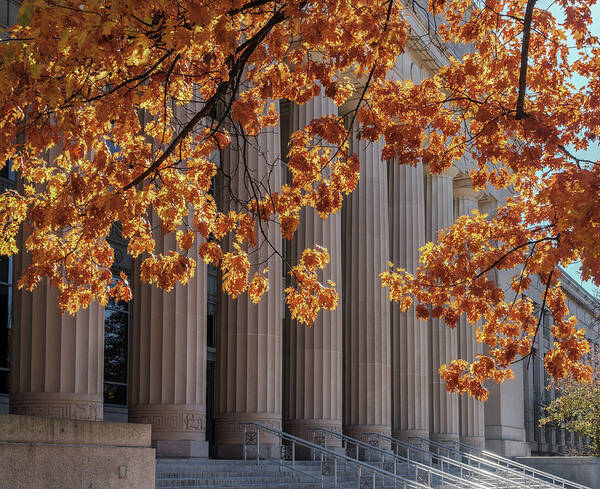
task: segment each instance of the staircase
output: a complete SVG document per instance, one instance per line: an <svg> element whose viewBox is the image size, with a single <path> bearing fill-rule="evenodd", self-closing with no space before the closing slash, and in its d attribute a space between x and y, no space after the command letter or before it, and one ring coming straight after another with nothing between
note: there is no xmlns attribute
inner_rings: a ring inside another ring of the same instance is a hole
<svg viewBox="0 0 600 489"><path fill-rule="evenodd" d="M279 436L282 447L282 459L215 460L203 459L158 459L156 465L156 489L205 489L212 488L235 489L261 488L310 489L392 488L397 489L555 489L560 487L570 489L590 489L583 486L537 471L528 470L522 465L488 452L464 445L448 446L424 440L412 444L379 435L368 443L321 429L318 438L322 443L313 443L256 423L245 423L244 436L248 443L244 447L245 453L255 452L260 444L260 433ZM326 437L342 439L346 454L338 453L326 448ZM310 448L314 461L301 461L295 459L296 447Z"/></svg>
<svg viewBox="0 0 600 489"><path fill-rule="evenodd" d="M158 459L156 466L156 489L192 489L225 488L229 489L246 488L278 488L301 489L321 489L321 481L296 473L280 471L279 465L275 462L263 461L257 466L255 461L233 460L185 459Z"/></svg>
<svg viewBox="0 0 600 489"><path fill-rule="evenodd" d="M213 488L232 489L271 488L300 489L323 489L335 487L332 475L325 475L321 481L320 472L321 466L319 461L296 461L297 469L293 472L276 461L261 460L260 465L256 466L256 461L232 460L184 459L158 459L156 466L156 489L204 489ZM345 471L342 466L337 478L337 489L356 489L358 485L358 479L356 473L352 471ZM394 488L394 483L376 480L376 488ZM410 471L405 470L404 474L408 476ZM400 489L403 485L398 484L396 489ZM363 488L367 484L363 482Z"/></svg>

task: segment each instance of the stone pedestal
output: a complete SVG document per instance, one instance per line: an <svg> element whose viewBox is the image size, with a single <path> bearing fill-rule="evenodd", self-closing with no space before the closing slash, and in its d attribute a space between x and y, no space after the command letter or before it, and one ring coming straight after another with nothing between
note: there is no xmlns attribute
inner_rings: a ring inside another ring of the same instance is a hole
<svg viewBox="0 0 600 489"><path fill-rule="evenodd" d="M33 416L0 415L0 489L81 489L85 488L120 489L155 489L155 450L150 447L150 426L146 425L61 419Z"/></svg>
<svg viewBox="0 0 600 489"><path fill-rule="evenodd" d="M205 397L206 393L206 266L197 254L198 245L196 241L189 252L198 264L194 277L185 285L178 285L169 293L155 286L142 283L139 278L137 267L134 271L133 289L134 293L130 339L129 422L152 424L152 446L156 448L158 457L208 457L208 451L205 431L206 419ZM176 248L175 234L161 235L158 217L152 216L157 252L165 253Z"/></svg>
<svg viewBox="0 0 600 489"><path fill-rule="evenodd" d="M429 437L429 411L430 405L428 384L429 380L428 373L429 369L427 353L429 348L427 322L417 319L414 307L404 313L400 312L398 305L392 302L391 308L392 380L392 436L405 440L415 437ZM396 265L414 273L419 257L419 249L425 242L425 219L424 178L422 164L415 167L407 165L390 164L388 169L389 191L390 244L391 260Z"/></svg>
<svg viewBox="0 0 600 489"><path fill-rule="evenodd" d="M456 331L446 326L443 320L439 318L429 318L430 360L431 384L430 438L436 441L459 440L459 394L447 392L445 384L441 379L437 369L443 364L447 364L452 360L458 358L458 340ZM453 203L453 178L458 172L452 168L442 174L438 175L427 174L425 179L426 195L426 227L427 239L435 241L439 230L446 228L454 222Z"/></svg>
<svg viewBox="0 0 600 489"><path fill-rule="evenodd" d="M353 135L353 150L360 158L360 183L344 204L342 215L344 300L343 305L344 350L343 355L344 397L343 414L344 432L349 436L365 439L365 433L376 432L391 435L391 369L390 346L390 305L386 290L381 285L379 274L388 269L389 251L389 230L387 190L387 166L381 159L382 142L372 143L360 141Z"/></svg>
<svg viewBox="0 0 600 489"><path fill-rule="evenodd" d="M313 441L311 429L320 427L342 432L342 304L341 212L323 219L311 207L302 211L297 232L289 247L291 264L296 264L304 249L320 245L328 249L332 261L319 276L322 283L331 280L336 283L340 301L336 310L320 312L314 324L310 327L288 319L286 323L285 346L285 405L284 430L288 433ZM300 106L294 104L291 108L291 131L299 130L316 118L337 113L337 108L331 100L321 95ZM328 439L328 446L341 447L341 439Z"/></svg>
<svg viewBox="0 0 600 489"><path fill-rule="evenodd" d="M246 292L234 300L222 293L219 299L217 357L217 395L215 433L216 454L218 458L238 458L242 457L243 433L241 422L250 421L267 425L278 430L282 428L282 365L283 283L281 258L274 251L281 253L282 243L279 227L275 222L263 222L257 227L258 249L252 249L249 258L251 263L250 277L268 267L269 289L258 304L251 303ZM230 194L242 204L255 197L262 197L268 191L275 192L281 187L280 142L279 127L266 130L257 137L239 138L234 140L225 152L223 160L223 172L227 177L222 190L225 199L231 203ZM263 432L260 436L261 456L279 457L279 439Z"/></svg>
<svg viewBox="0 0 600 489"><path fill-rule="evenodd" d="M464 393L460 398L459 410L460 424L460 442L480 448L485 448L484 403ZM470 362L475 360L476 355L483 353L483 345L477 342L475 338L475 327L469 324L465 315L461 315L458 327L459 345L459 357ZM477 194L472 188L469 180L456 180L454 184L454 202L455 218L464 215L471 215L472 211L478 208Z"/></svg>
<svg viewBox="0 0 600 489"><path fill-rule="evenodd" d="M10 413L17 414L99 421L103 420L103 382L104 308L97 303L92 303L88 308L73 315L61 313L58 307L58 291L44 278L32 292L15 291L13 312ZM22 252L14 257L15 270L20 271L26 267L30 258L26 253Z"/></svg>

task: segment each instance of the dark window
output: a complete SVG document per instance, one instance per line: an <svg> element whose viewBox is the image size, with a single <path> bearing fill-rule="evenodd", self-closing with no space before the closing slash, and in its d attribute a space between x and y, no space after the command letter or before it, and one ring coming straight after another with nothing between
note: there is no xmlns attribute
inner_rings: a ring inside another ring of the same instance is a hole
<svg viewBox="0 0 600 489"><path fill-rule="evenodd" d="M11 168L11 162L9 159L0 169L0 179L2 179L7 180L11 182L14 181L14 173Z"/></svg>
<svg viewBox="0 0 600 489"><path fill-rule="evenodd" d="M4 256L0 256L0 393L7 393L9 389L10 355L11 310L12 296L12 259Z"/></svg>
<svg viewBox="0 0 600 489"><path fill-rule="evenodd" d="M127 405L128 365L129 306L127 302L116 302L111 299L105 309L104 369L104 402L108 404ZM116 277L122 271L131 276L131 260L126 251L127 242L121 237L120 225L116 224L111 231L109 241L115 252L115 259L113 273Z"/></svg>
<svg viewBox="0 0 600 489"><path fill-rule="evenodd" d="M13 0L0 0L0 27L7 27L16 24L18 19L18 14L20 7L21 2Z"/></svg>
<svg viewBox="0 0 600 489"><path fill-rule="evenodd" d="M211 264L207 268L207 348L214 351L216 348L216 313L217 305L218 269Z"/></svg>
<svg viewBox="0 0 600 489"><path fill-rule="evenodd" d="M13 259L5 256L0 256L0 393L7 393L9 389L10 355L11 331L12 288ZM13 187L14 173L11 169L10 159L0 170L0 194L8 189ZM8 4L4 4L0 1L0 10L5 9L8 15Z"/></svg>
<svg viewBox="0 0 600 489"><path fill-rule="evenodd" d="M129 315L127 303L116 303L111 300L105 309L104 382L104 402L112 404L127 404L127 360Z"/></svg>
<svg viewBox="0 0 600 489"><path fill-rule="evenodd" d="M216 334L215 325L216 327L215 315L209 313L207 316L207 348L212 349L216 349Z"/></svg>

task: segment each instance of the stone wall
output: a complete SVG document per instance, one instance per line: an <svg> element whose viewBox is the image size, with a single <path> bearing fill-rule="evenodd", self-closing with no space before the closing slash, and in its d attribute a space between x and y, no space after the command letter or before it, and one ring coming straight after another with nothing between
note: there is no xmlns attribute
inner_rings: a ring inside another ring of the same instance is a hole
<svg viewBox="0 0 600 489"><path fill-rule="evenodd" d="M98 422L13 415L0 415L0 489L155 489L155 450L150 447L150 425Z"/></svg>
<svg viewBox="0 0 600 489"><path fill-rule="evenodd" d="M518 457L514 460L534 468L589 487L593 489L600 489L600 458L596 457L564 457L551 456L547 457Z"/></svg>

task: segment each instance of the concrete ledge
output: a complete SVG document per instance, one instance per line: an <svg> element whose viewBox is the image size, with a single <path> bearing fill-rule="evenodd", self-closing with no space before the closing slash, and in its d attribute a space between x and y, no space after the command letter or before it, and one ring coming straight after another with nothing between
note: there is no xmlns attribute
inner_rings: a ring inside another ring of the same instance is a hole
<svg viewBox="0 0 600 489"><path fill-rule="evenodd" d="M516 457L515 460L519 462L537 469L568 480L595 489L600 489L600 458L596 457L586 457L546 456Z"/></svg>
<svg viewBox="0 0 600 489"><path fill-rule="evenodd" d="M150 447L151 441L151 425L102 422L18 415L0 415L0 441L5 442L29 443L68 444L85 444L109 446L134 447Z"/></svg>
<svg viewBox="0 0 600 489"><path fill-rule="evenodd" d="M109 423L12 415L1 415L0 420L0 489L155 489L155 450L150 447L150 425Z"/></svg>
<svg viewBox="0 0 600 489"><path fill-rule="evenodd" d="M207 441L183 440L153 440L153 445L156 449L156 454L157 458L208 458L209 454L209 446Z"/></svg>
<svg viewBox="0 0 600 489"><path fill-rule="evenodd" d="M155 459L154 450L149 448L113 447L81 447L54 445L9 444L0 444L0 489L155 489Z"/></svg>
<svg viewBox="0 0 600 489"><path fill-rule="evenodd" d="M509 458L517 457L529 455L529 448L526 441L498 439L485 439L485 449Z"/></svg>

